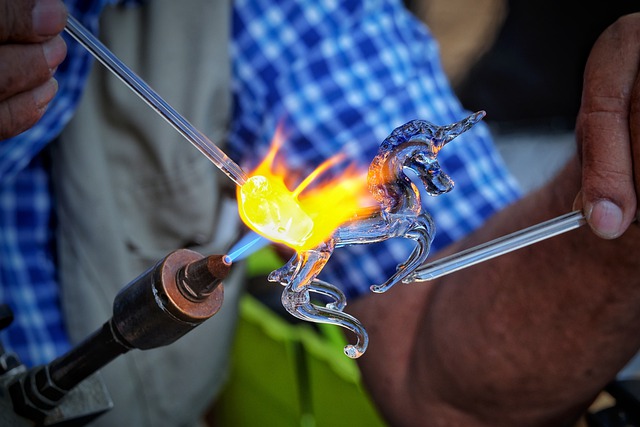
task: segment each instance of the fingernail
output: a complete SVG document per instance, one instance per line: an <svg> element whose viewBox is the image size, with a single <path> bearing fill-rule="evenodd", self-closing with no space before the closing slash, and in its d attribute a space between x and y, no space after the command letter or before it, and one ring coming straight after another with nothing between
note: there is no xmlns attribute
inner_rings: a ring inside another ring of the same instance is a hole
<svg viewBox="0 0 640 427"><path fill-rule="evenodd" d="M66 22L66 11L60 0L36 0L36 3L32 11L32 23L34 32L39 35L44 36L49 36L57 34L63 29Z"/></svg>
<svg viewBox="0 0 640 427"><path fill-rule="evenodd" d="M58 36L43 44L43 50L46 62L51 70L55 69L64 59L66 55L66 45L62 37Z"/></svg>
<svg viewBox="0 0 640 427"><path fill-rule="evenodd" d="M53 78L44 84L34 89L32 92L34 99L34 101L38 109L44 109L53 98L58 90L58 82Z"/></svg>
<svg viewBox="0 0 640 427"><path fill-rule="evenodd" d="M600 200L585 208L585 215L590 225L596 234L606 239L612 239L621 235L623 230L622 229L623 214L621 209L609 200Z"/></svg>

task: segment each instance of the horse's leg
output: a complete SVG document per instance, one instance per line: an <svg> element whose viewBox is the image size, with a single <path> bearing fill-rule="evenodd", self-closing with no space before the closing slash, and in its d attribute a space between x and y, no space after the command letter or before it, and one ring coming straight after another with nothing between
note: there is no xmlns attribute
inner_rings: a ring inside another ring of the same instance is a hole
<svg viewBox="0 0 640 427"><path fill-rule="evenodd" d="M289 260L288 262L281 267L271 272L268 276L268 281L273 282L279 283L285 286L296 276L303 262L303 258L297 251Z"/></svg>
<svg viewBox="0 0 640 427"><path fill-rule="evenodd" d="M424 214L414 218L407 218L406 220L411 222L407 231L401 237L409 238L416 241L417 244L405 262L398 265L396 272L383 284L370 286L371 291L375 293L382 293L386 291L396 284L401 282L416 269L424 263L429 253L431 243L434 236L434 226L433 221L429 215Z"/></svg>

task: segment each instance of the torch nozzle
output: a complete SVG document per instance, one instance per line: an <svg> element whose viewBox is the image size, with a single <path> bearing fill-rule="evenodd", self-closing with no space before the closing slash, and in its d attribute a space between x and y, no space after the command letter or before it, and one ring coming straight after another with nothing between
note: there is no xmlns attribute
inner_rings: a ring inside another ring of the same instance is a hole
<svg viewBox="0 0 640 427"><path fill-rule="evenodd" d="M217 286L228 276L232 263L231 258L227 255L211 255L186 265L178 271L176 276L178 288L185 297L194 302L201 301L214 292Z"/></svg>

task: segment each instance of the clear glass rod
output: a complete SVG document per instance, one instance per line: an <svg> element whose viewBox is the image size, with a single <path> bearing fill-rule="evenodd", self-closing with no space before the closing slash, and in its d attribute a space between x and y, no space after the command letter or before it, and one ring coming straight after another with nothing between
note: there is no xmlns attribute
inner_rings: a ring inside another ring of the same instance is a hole
<svg viewBox="0 0 640 427"><path fill-rule="evenodd" d="M65 29L72 37L84 47L101 63L142 99L200 151L236 184L241 186L248 180L245 172L218 147L202 133L198 130L165 101L138 76L121 61L88 30L73 17L69 15Z"/></svg>
<svg viewBox="0 0 640 427"><path fill-rule="evenodd" d="M577 228L586 223L584 216L581 211L574 211L569 213L493 240L466 250L462 251L429 263L425 263L404 280L404 282L415 282L428 281L513 251Z"/></svg>

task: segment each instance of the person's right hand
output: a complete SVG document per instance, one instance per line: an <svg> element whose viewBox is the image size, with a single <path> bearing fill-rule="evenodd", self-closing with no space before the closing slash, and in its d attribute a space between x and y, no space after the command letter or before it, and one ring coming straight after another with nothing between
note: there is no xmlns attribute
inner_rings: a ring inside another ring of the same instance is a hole
<svg viewBox="0 0 640 427"><path fill-rule="evenodd" d="M66 55L66 46L60 34L65 27L67 12L62 0L0 0L0 140L15 136L35 124L43 114L57 91L57 83L53 76L56 69Z"/></svg>

